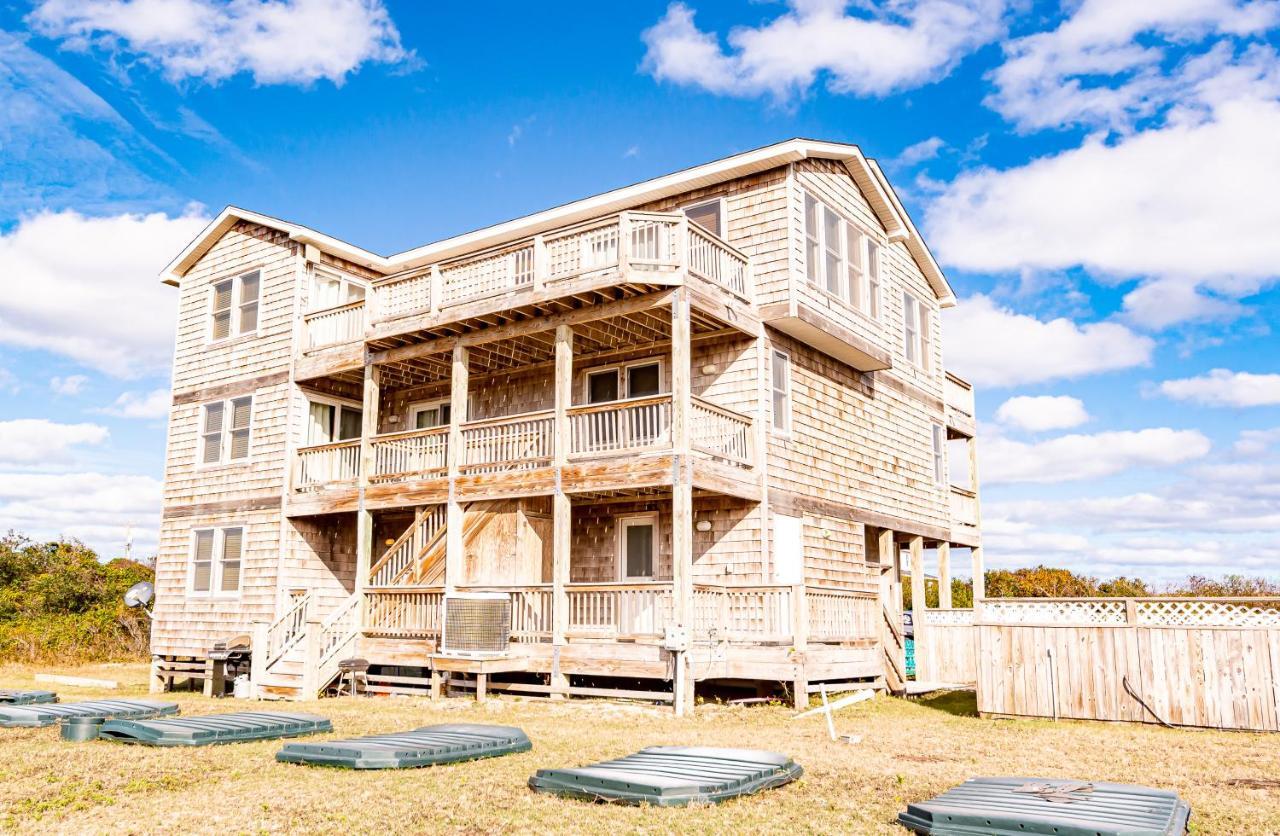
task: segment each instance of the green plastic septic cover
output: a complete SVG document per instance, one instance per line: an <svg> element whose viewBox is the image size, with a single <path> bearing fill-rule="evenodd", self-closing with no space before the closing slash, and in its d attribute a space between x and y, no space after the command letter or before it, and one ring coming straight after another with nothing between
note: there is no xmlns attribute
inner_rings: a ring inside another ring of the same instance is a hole
<svg viewBox="0 0 1280 836"><path fill-rule="evenodd" d="M120 742L166 747L185 746L200 746L293 737L332 731L332 724L327 718L305 713L242 712L163 720L115 720L105 723L100 733L100 738Z"/></svg>
<svg viewBox="0 0 1280 836"><path fill-rule="evenodd" d="M179 713L178 704L143 700L118 699L90 701L75 703L57 703L17 706L0 706L0 727L40 727L52 725L65 718L76 717L100 717L107 718L120 717L145 718Z"/></svg>
<svg viewBox="0 0 1280 836"><path fill-rule="evenodd" d="M58 702L58 696L55 692L44 690L8 690L0 689L0 704L15 705L45 704Z"/></svg>
<svg viewBox="0 0 1280 836"><path fill-rule="evenodd" d="M971 779L928 801L912 804L898 818L901 824L917 833L965 835L1051 834L1061 836L1180 836L1187 832L1191 808L1174 793L1144 786L1045 778L985 777Z"/></svg>
<svg viewBox="0 0 1280 836"><path fill-rule="evenodd" d="M405 732L315 743L289 743L275 757L280 762L330 766L357 769L386 769L418 767L506 755L530 750L533 744L520 728L493 725L473 724L439 724Z"/></svg>
<svg viewBox="0 0 1280 836"><path fill-rule="evenodd" d="M648 804L656 806L680 806L696 803L718 802L785 784L801 776L804 770L786 755L766 751L728 748L663 746L646 748L632 755L579 768L539 770L528 783L536 791L569 797L629 804Z"/></svg>

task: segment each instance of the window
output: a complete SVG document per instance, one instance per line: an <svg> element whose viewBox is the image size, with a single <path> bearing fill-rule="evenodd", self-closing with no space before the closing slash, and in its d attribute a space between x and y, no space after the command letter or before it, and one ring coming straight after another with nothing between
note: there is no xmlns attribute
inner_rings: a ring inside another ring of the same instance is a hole
<svg viewBox="0 0 1280 836"><path fill-rule="evenodd" d="M588 404L604 403L618 400L620 388L618 367L588 372L586 378L586 399Z"/></svg>
<svg viewBox="0 0 1280 836"><path fill-rule="evenodd" d="M252 402L252 395L225 401L216 401L202 405L201 422L201 449L199 462L203 465L213 465L248 460L250 453Z"/></svg>
<svg viewBox="0 0 1280 836"><path fill-rule="evenodd" d="M661 394L663 390L662 361L655 359L648 359L621 367L611 366L588 370L585 376L584 389L585 399L588 404L606 403L625 398L647 397Z"/></svg>
<svg viewBox="0 0 1280 836"><path fill-rule="evenodd" d="M244 528L238 526L195 530L193 536L192 560L189 585L191 593L210 594L233 594L239 592L243 551Z"/></svg>
<svg viewBox="0 0 1280 836"><path fill-rule="evenodd" d="M654 573L657 519L654 513L629 517L618 517L619 533L619 560L621 580L644 579L652 579Z"/></svg>
<svg viewBox="0 0 1280 836"><path fill-rule="evenodd" d="M931 351L931 341L929 337L929 318L928 309L912 295L904 291L903 295L904 343L904 352L907 360L924 369L929 368L929 355Z"/></svg>
<svg viewBox="0 0 1280 836"><path fill-rule="evenodd" d="M211 340L216 341L255 332L258 324L258 306L260 291L260 271L254 271L237 277L212 284L211 309Z"/></svg>
<svg viewBox="0 0 1280 836"><path fill-rule="evenodd" d="M790 364L790 359L788 355L780 351L775 350L772 355L771 384L772 391L773 427L775 431L782 433L790 433L791 425Z"/></svg>
<svg viewBox="0 0 1280 836"><path fill-rule="evenodd" d="M310 308L313 311L335 307L364 299L367 291L363 284L343 274L317 268L313 275Z"/></svg>
<svg viewBox="0 0 1280 836"><path fill-rule="evenodd" d="M308 444L316 445L348 440L361 437L362 429L362 409L342 402L310 401L309 408Z"/></svg>
<svg viewBox="0 0 1280 836"><path fill-rule="evenodd" d="M451 421L451 404L449 400L443 399L434 401L417 403L410 406L410 416L413 429L426 429L447 426Z"/></svg>
<svg viewBox="0 0 1280 836"><path fill-rule="evenodd" d="M941 486L947 486L948 476L945 464L945 428L940 424L933 424L932 429L932 445L933 463L935 483Z"/></svg>
<svg viewBox="0 0 1280 836"><path fill-rule="evenodd" d="M720 198L702 203L687 207L683 211L687 217L717 236L723 236L723 205Z"/></svg>
<svg viewBox="0 0 1280 836"><path fill-rule="evenodd" d="M627 366L626 370L627 384L627 398L634 398L658 395L661 391L661 364L656 361Z"/></svg>
<svg viewBox="0 0 1280 836"><path fill-rule="evenodd" d="M805 273L811 283L875 318L879 316L880 274L879 269L879 247L853 223L847 221L836 212L806 193L804 197Z"/></svg>

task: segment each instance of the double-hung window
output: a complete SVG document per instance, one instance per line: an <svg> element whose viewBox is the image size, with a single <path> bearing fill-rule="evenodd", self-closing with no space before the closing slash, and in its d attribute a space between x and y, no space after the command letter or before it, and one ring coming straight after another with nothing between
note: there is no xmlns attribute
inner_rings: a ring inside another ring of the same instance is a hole
<svg viewBox="0 0 1280 836"><path fill-rule="evenodd" d="M931 341L929 335L930 322L928 309L910 293L903 291L904 353L908 361L923 369L929 369L929 355L931 351Z"/></svg>
<svg viewBox="0 0 1280 836"><path fill-rule="evenodd" d="M856 225L806 192L804 198L805 274L810 283L875 318L879 316L880 270L878 245Z"/></svg>
<svg viewBox="0 0 1280 836"><path fill-rule="evenodd" d="M945 447L946 443L945 428L940 424L932 424L932 453L935 484L946 487L948 476L945 465Z"/></svg>
<svg viewBox="0 0 1280 836"><path fill-rule="evenodd" d="M203 594L235 594L239 592L243 554L244 527L231 527L200 529L193 531L193 541L189 588L192 593Z"/></svg>
<svg viewBox="0 0 1280 836"><path fill-rule="evenodd" d="M201 435L199 460L202 465L215 465L243 461L249 459L252 430L252 395L223 401L216 401L204 404L201 409Z"/></svg>
<svg viewBox="0 0 1280 836"><path fill-rule="evenodd" d="M312 401L309 405L309 418L308 443L312 445L326 444L360 438L362 430L362 410L358 407L345 403Z"/></svg>
<svg viewBox="0 0 1280 836"><path fill-rule="evenodd" d="M772 420L773 429L779 433L789 433L791 429L791 382L790 357L785 352L773 350L771 362Z"/></svg>
<svg viewBox="0 0 1280 836"><path fill-rule="evenodd" d="M309 306L312 311L323 310L362 300L366 297L366 288L363 284L343 274L316 268L312 280L312 292Z"/></svg>
<svg viewBox="0 0 1280 836"><path fill-rule="evenodd" d="M439 400L415 403L410 406L412 428L420 430L448 426L451 422L451 403L447 398Z"/></svg>
<svg viewBox="0 0 1280 836"><path fill-rule="evenodd" d="M212 285L211 302L211 340L216 341L253 333L257 331L261 273L257 270L242 275L217 282Z"/></svg>

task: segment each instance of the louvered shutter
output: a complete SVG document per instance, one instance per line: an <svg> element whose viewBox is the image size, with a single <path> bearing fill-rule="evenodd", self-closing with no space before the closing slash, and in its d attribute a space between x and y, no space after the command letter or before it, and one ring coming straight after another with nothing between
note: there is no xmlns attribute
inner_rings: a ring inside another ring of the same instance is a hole
<svg viewBox="0 0 1280 836"><path fill-rule="evenodd" d="M222 431L224 415L224 405L221 401L204 405L204 416L202 432L202 446L201 461L206 464L213 464L221 461L221 451Z"/></svg>
<svg viewBox="0 0 1280 836"><path fill-rule="evenodd" d="M223 547L221 563L221 569L220 592L235 592L239 590L243 543L243 528L229 528L223 530Z"/></svg>
<svg viewBox="0 0 1280 836"><path fill-rule="evenodd" d="M226 338L230 335L231 315L232 281L228 280L214 285L213 293L212 312L213 319L212 328L212 339L217 340Z"/></svg>
<svg viewBox="0 0 1280 836"><path fill-rule="evenodd" d="M232 401L231 430L231 438L229 458L233 461L249 457L250 435L250 423L252 398L238 398Z"/></svg>
<svg viewBox="0 0 1280 836"><path fill-rule="evenodd" d="M193 559L191 589L196 592L209 592L210 588L214 535L212 530L196 531L195 553Z"/></svg>

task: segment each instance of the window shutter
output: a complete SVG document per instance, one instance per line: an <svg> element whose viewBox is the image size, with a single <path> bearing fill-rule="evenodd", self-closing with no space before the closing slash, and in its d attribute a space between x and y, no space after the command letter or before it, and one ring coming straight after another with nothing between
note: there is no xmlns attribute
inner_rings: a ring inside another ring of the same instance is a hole
<svg viewBox="0 0 1280 836"><path fill-rule="evenodd" d="M240 577L243 543L243 528L229 528L223 530L223 548L221 566L220 592L233 592L238 591L240 584Z"/></svg>
<svg viewBox="0 0 1280 836"><path fill-rule="evenodd" d="M193 573L191 586L193 591L206 592L210 591L210 581L212 561L214 532L210 530L196 532L196 543L192 569Z"/></svg>
<svg viewBox="0 0 1280 836"><path fill-rule="evenodd" d="M685 213L688 218L697 223L712 233L718 236L722 235L721 227L720 202L717 200L686 208Z"/></svg>
<svg viewBox="0 0 1280 836"><path fill-rule="evenodd" d="M211 339L217 340L229 337L231 318L230 311L233 283L229 280L214 285L213 290Z"/></svg>
<svg viewBox="0 0 1280 836"><path fill-rule="evenodd" d="M202 439L203 447L201 458L202 463L208 464L217 463L221 458L222 431L224 414L224 405L221 401L204 405L204 415Z"/></svg>

